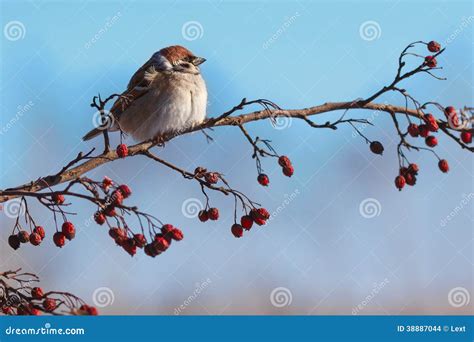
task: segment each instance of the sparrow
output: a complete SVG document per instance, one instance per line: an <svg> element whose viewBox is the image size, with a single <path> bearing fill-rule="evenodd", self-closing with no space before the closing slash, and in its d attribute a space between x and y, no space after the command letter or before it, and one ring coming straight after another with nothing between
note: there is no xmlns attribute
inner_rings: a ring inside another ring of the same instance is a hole
<svg viewBox="0 0 474 342"><path fill-rule="evenodd" d="M114 103L110 110L112 116L111 127L106 127L110 131L120 130L129 135L136 141L143 141L157 138L166 133L177 132L191 127L202 122L206 118L207 91L205 82L201 75L199 66L207 60L195 55L185 47L176 45L167 47L155 52L147 62L136 71L130 80L126 89ZM84 136L82 140L89 140L101 134L104 128L100 127L93 129Z"/></svg>

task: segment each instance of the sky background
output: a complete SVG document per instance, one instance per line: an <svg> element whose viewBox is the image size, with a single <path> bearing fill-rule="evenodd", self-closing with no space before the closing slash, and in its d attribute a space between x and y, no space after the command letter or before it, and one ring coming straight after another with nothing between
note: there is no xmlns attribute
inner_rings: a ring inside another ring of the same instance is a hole
<svg viewBox="0 0 474 342"><path fill-rule="evenodd" d="M349 126L341 126L337 131L314 129L296 120L280 121L275 129L268 121L248 124L250 134L271 139L277 152L290 156L296 170L293 178L284 178L275 160L264 160L263 167L272 182L268 188L258 186L250 146L235 127L221 127L211 133L215 141L208 145L202 133L180 137L154 152L189 171L200 165L223 172L231 184L273 212L282 207L267 226L254 229L239 240L231 235L233 199L211 193L211 203L221 210L221 220L205 224L183 215L182 204L189 199L204 200L198 185L142 157L112 162L87 174L98 181L105 175L130 185L135 195L128 201L183 230L185 239L154 260L139 252L133 259L111 241L105 228L87 222L94 209L91 205L72 200L78 232L76 239L60 250L52 244L53 216L31 200L31 211L47 230L47 238L40 247L26 245L14 252L6 243L15 220L0 212L0 270L19 268L39 274L45 289L67 290L97 304L104 314L173 314L183 304L182 314L472 314L474 246L473 241L473 156L439 133L438 154L450 162L451 172L443 174L437 169L437 161L430 152L411 153L407 156L421 168L417 186L398 192L392 182L397 173L396 136L392 122L384 112L360 111L351 115L372 120L376 127L360 127L370 139L384 142L384 156L375 156ZM411 41L435 39L448 49L439 59L441 82L422 74L401 84L422 103L431 100L458 107L473 104L473 10L471 1L308 2L304 1L193 2L111 1L1 1L1 27L0 188L18 185L59 170L80 151L102 146L100 141L81 142L81 138L92 126L90 100L99 93L106 95L123 91L131 75L152 53L168 45L181 44L208 60L201 68L209 90L209 116L217 116L243 99L268 98L284 108L303 108L331 101L347 101L368 96L393 79L400 51ZM374 217L367 218L360 206L367 199L376 204ZM399 95L389 93L378 101L401 105L405 102ZM459 306L452 303L455 292L464 298ZM328 113L320 121L337 117L338 113ZM422 46L416 51L427 54Z"/></svg>

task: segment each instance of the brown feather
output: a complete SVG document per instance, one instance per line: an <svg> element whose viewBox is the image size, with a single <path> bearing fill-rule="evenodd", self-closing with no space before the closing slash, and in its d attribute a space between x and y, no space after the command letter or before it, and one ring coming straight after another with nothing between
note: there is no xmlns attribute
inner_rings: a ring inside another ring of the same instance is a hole
<svg viewBox="0 0 474 342"><path fill-rule="evenodd" d="M160 50L160 54L166 58L169 62L173 64L177 62L177 61L187 57L192 57L194 56L192 52L182 46L176 45L177 46L172 46L164 48Z"/></svg>

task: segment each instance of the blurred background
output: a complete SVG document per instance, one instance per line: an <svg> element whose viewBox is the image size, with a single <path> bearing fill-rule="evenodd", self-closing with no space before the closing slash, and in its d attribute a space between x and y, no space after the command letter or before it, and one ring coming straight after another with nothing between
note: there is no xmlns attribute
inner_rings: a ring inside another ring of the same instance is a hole
<svg viewBox="0 0 474 342"><path fill-rule="evenodd" d="M272 182L268 188L259 187L251 147L235 127L223 127L211 132L214 142L209 144L201 133L179 137L154 152L189 171L200 165L223 172L232 186L269 209L273 216L267 226L254 229L239 240L229 233L233 218L233 199L211 193L211 204L220 208L220 221L201 224L192 212L205 201L198 185L143 157L112 162L87 174L97 181L106 176L130 185L135 195L128 201L183 230L186 238L153 260L141 252L132 258L110 240L105 228L89 222L94 206L72 200L77 237L60 250L53 245L54 224L51 213L30 200L31 211L49 235L39 248L27 244L14 252L6 242L15 220L3 210L0 214L0 270L22 267L41 276L43 288L69 291L98 306L102 314L472 314L473 272L473 155L460 149L456 143L439 134L438 154L450 162L449 174L439 172L436 158L427 151L407 154L421 169L417 185L398 192L392 182L397 173L396 136L392 122L384 112L358 111L350 115L370 120L375 127L358 127L369 139L382 141L386 148L383 157L370 153L368 146L348 125L335 130L312 129L298 120L280 120L273 127L269 121L248 124L250 134L270 139L278 153L289 155L296 169L293 178L284 177L275 159L264 160L263 167ZM254 1L240 2L207 1L1 1L1 36L0 189L22 184L57 171L80 152L101 146L102 140L81 142L82 135L91 128L94 111L89 105L93 96L123 92L132 73L160 48L180 43L208 61L201 67L209 89L209 116L217 116L243 99L268 98L284 108L303 108L331 101L349 101L372 94L395 77L399 52L410 42L436 40L447 48L438 61L443 68L435 73L448 79L442 82L422 74L401 84L419 101L436 101L459 108L473 103L473 6L471 1L299 2ZM405 100L396 94L388 94L377 101L403 105ZM320 123L342 113L330 113L315 119ZM416 51L425 56L427 50L420 45Z"/></svg>

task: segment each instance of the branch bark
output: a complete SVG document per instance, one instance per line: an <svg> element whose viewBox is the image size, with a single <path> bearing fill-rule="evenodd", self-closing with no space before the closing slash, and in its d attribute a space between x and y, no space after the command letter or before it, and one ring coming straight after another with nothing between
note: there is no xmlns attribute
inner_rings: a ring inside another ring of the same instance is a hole
<svg viewBox="0 0 474 342"><path fill-rule="evenodd" d="M178 133L162 137L159 142L153 141L147 141L129 147L129 158L138 155L142 155L151 148L159 144L173 139L179 136L207 128L226 126L237 126L252 122L271 118L282 117L300 119L325 113L342 110L357 109L377 110L389 113L398 113L407 115L418 118L422 118L423 113L414 109L386 104L374 103L365 103L362 101L352 101L350 102L343 102L325 103L321 105L300 109L266 109L236 116L220 116L217 120L213 118L209 118L201 124ZM104 164L119 159L115 151L108 151L94 157L87 155L88 159L82 163L74 167L55 174L46 176L14 188L5 189L0 191L0 203L19 197L33 193L76 179L82 175Z"/></svg>

